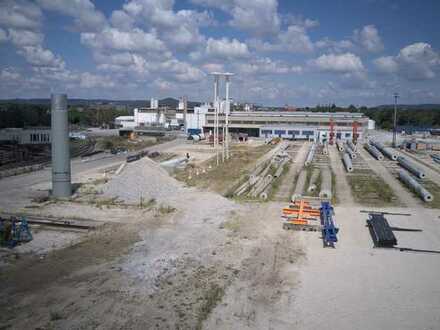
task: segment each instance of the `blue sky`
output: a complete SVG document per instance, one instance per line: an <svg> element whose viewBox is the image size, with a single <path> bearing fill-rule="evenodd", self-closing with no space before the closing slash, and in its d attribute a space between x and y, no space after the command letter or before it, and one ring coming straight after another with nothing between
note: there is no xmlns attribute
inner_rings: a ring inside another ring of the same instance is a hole
<svg viewBox="0 0 440 330"><path fill-rule="evenodd" d="M440 1L382 0L285 1L277 0L132 0L121 1L100 0L0 0L0 98L15 98L48 97L51 92L66 92L71 97L125 99L140 99L187 96L192 100L209 101L212 97L212 80L207 73L214 71L227 71L236 73L232 80L232 96L235 100L260 104L301 106L334 103L341 105L373 105L391 103L393 92L399 92L402 103L440 103Z"/></svg>

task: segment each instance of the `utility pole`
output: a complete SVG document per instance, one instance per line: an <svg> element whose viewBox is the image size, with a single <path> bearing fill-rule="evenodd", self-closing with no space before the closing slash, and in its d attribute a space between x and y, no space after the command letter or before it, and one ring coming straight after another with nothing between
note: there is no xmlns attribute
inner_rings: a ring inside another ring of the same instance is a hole
<svg viewBox="0 0 440 330"><path fill-rule="evenodd" d="M397 146L397 101L399 97L399 95L398 93L394 93L394 101L395 99L394 106L394 110L393 129L393 148L396 148Z"/></svg>

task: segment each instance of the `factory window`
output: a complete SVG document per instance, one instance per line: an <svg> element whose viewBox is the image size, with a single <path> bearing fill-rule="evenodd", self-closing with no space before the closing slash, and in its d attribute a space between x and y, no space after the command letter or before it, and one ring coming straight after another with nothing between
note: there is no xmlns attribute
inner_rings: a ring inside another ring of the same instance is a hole
<svg viewBox="0 0 440 330"><path fill-rule="evenodd" d="M275 130L275 134L277 135L281 135L286 134L286 131L284 130Z"/></svg>
<svg viewBox="0 0 440 330"><path fill-rule="evenodd" d="M341 139L342 133L338 132L337 134L336 132L336 137L337 139Z"/></svg>
<svg viewBox="0 0 440 330"><path fill-rule="evenodd" d="M265 135L270 134L272 134L272 130L261 130L261 133Z"/></svg>
<svg viewBox="0 0 440 330"><path fill-rule="evenodd" d="M300 135L300 131L298 130L289 130L288 133L290 135Z"/></svg>
<svg viewBox="0 0 440 330"><path fill-rule="evenodd" d="M348 138L352 137L351 136L351 133L345 133L345 137Z"/></svg>
<svg viewBox="0 0 440 330"><path fill-rule="evenodd" d="M310 131L307 130L303 131L302 130L302 135L308 136L313 135L314 135L314 131Z"/></svg>

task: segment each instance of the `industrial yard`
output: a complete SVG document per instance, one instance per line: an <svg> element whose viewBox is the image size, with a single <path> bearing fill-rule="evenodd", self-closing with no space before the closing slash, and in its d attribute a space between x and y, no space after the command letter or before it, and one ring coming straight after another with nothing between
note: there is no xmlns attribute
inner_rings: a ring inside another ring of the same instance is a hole
<svg viewBox="0 0 440 330"><path fill-rule="evenodd" d="M440 169L428 151L419 152L391 149L391 153L371 151L373 144L383 148L387 134L371 131L367 141L336 140L333 144L305 140L250 138L246 141L230 140L229 160L221 157L209 139L196 141L180 137L126 153L100 153L71 159L73 195L67 198L51 198L51 167L1 179L0 208L3 215L13 214L27 216L34 240L11 249L2 248L0 253L2 326L8 328L105 328L286 329L316 329L330 323L342 329L417 328L421 324L434 330L439 323L440 294L435 284L440 262L439 196L440 192ZM337 236L325 236L324 227L305 221L299 228L291 214L299 214L298 204L319 209L323 200L332 204ZM376 247L366 221L373 210L386 217L397 241L390 247ZM413 179L425 187L433 199L429 201L399 178L399 172L406 168L394 156L407 159L425 176L425 180Z"/></svg>

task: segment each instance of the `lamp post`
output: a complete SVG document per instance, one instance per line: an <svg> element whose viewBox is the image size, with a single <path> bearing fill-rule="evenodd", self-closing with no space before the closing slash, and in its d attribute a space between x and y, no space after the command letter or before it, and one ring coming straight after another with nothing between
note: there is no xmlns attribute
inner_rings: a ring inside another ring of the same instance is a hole
<svg viewBox="0 0 440 330"><path fill-rule="evenodd" d="M396 148L397 146L397 101L399 97L399 95L398 93L394 93L394 109L393 128L393 147Z"/></svg>

